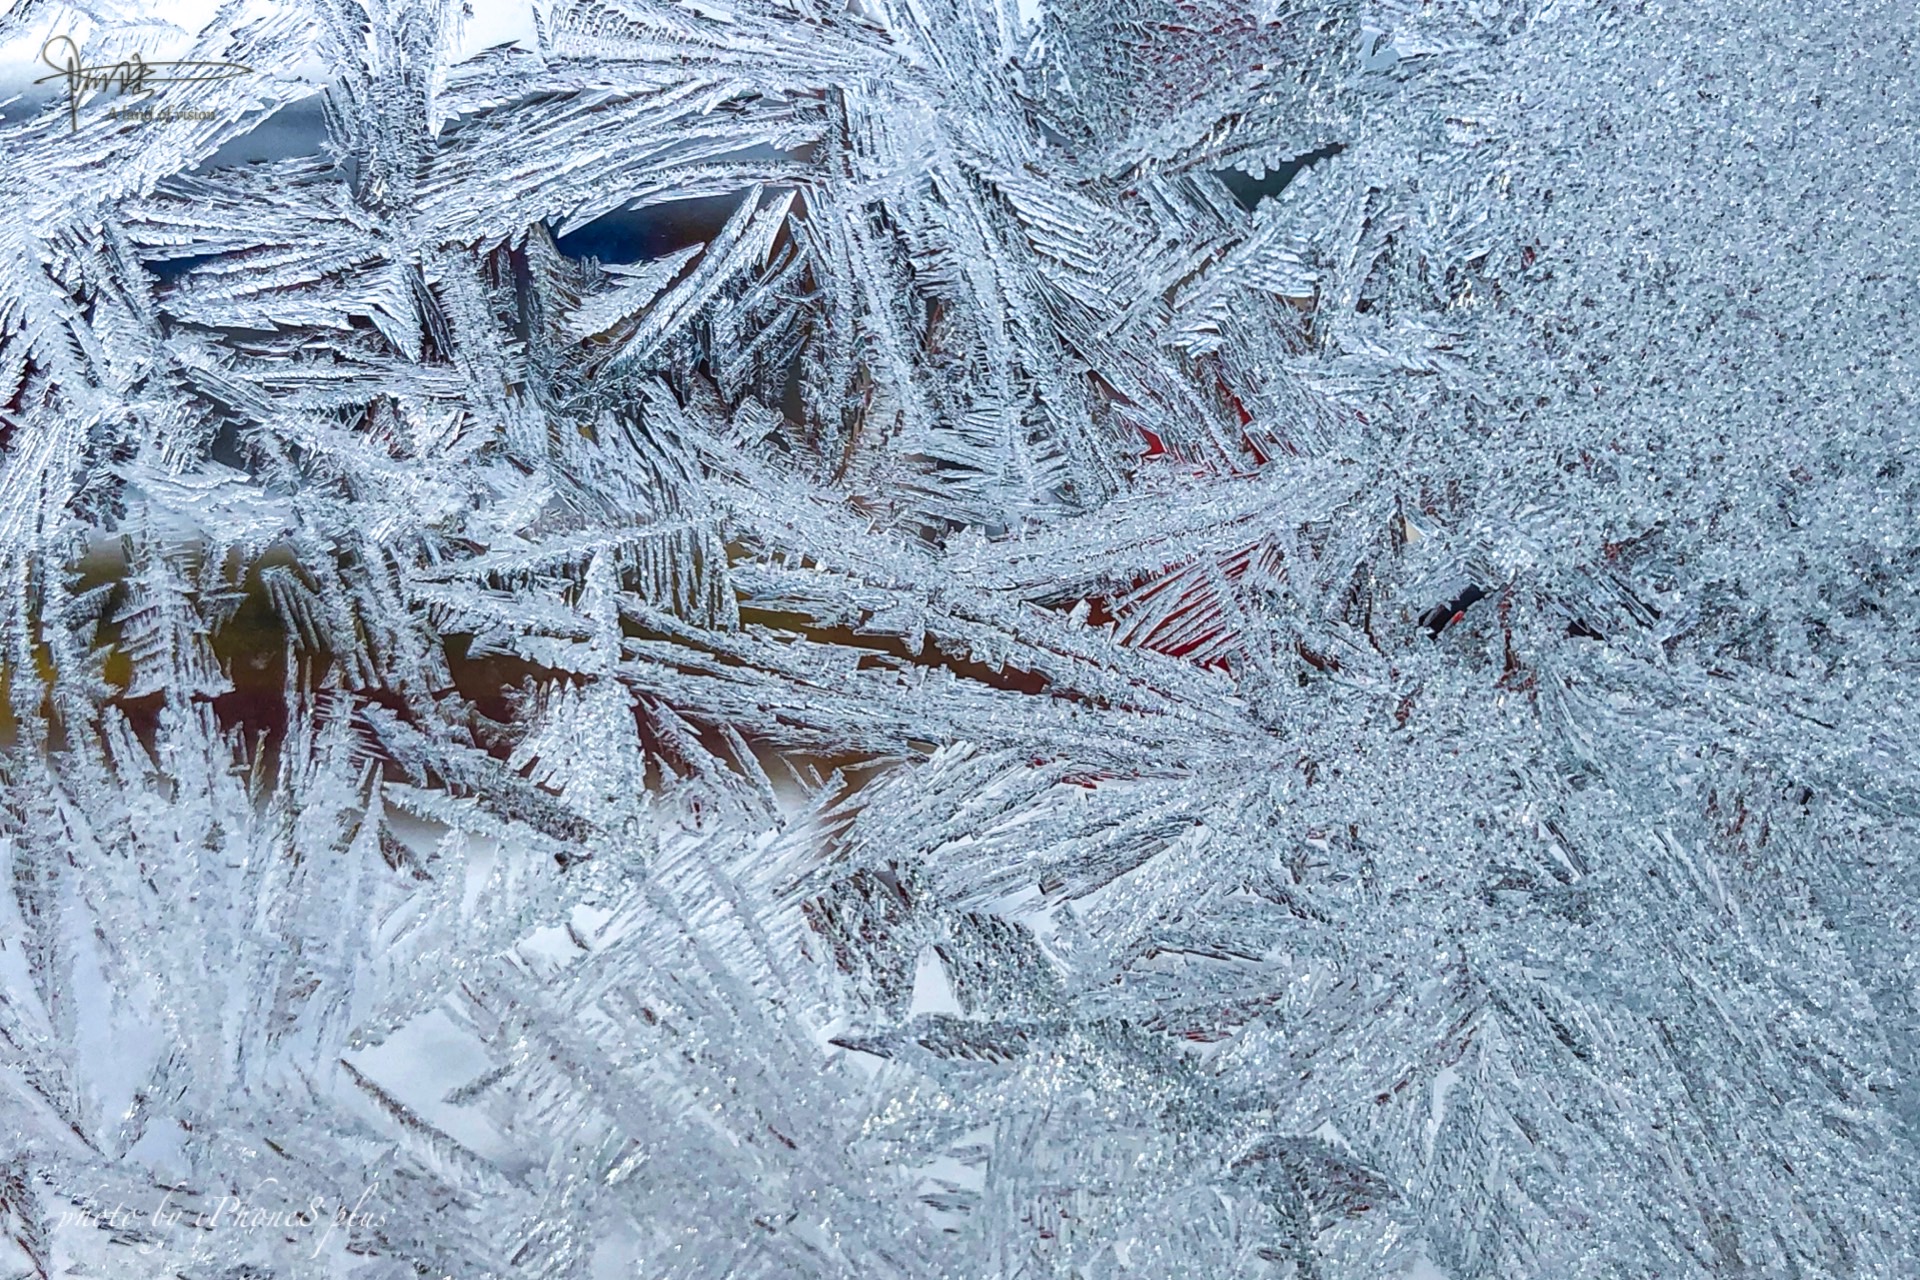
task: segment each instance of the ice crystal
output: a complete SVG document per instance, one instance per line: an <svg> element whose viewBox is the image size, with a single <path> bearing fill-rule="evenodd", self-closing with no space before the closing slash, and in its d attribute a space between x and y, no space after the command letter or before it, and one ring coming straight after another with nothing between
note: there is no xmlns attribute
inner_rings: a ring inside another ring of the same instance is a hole
<svg viewBox="0 0 1920 1280"><path fill-rule="evenodd" d="M1911 4L1596 0L1044 0L310 0L23 3L0 16L12 95L0 107L0 671L0 1272L20 1276L430 1277L1910 1277L1920 1265L1920 851L1913 243L1919 116Z"/></svg>

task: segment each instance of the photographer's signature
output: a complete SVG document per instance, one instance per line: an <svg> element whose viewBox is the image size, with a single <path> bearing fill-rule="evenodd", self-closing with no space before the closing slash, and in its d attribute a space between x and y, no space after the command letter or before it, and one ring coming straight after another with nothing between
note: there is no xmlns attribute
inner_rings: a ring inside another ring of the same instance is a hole
<svg viewBox="0 0 1920 1280"><path fill-rule="evenodd" d="M155 85L225 80L251 72L251 68L234 63L203 61L146 62L137 52L125 61L91 66L81 64L79 47L68 36L54 36L43 45L41 61L54 68L55 74L38 78L35 84L64 80L69 94L70 129L77 132L77 105L80 92L95 89L115 89L122 93L138 95L150 93Z"/></svg>

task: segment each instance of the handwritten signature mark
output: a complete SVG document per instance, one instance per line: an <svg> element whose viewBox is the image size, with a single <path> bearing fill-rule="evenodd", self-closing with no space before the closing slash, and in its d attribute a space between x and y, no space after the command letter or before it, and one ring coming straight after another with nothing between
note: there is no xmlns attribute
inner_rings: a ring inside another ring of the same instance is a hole
<svg viewBox="0 0 1920 1280"><path fill-rule="evenodd" d="M54 69L55 74L38 78L34 84L63 79L69 92L70 131L77 131L77 106L79 93L93 89L115 89L123 93L139 95L149 93L155 85L218 81L250 73L252 68L233 63L202 61L147 62L137 53L122 62L89 66L80 63L80 49L68 36L55 36L42 45L42 61Z"/></svg>

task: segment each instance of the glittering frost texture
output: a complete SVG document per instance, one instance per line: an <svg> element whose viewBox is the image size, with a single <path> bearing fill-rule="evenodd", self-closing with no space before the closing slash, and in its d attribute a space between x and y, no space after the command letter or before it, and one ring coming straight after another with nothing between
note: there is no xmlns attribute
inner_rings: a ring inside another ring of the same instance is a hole
<svg viewBox="0 0 1920 1280"><path fill-rule="evenodd" d="M1308 0L539 0L238 0L214 4L15 0L0 23L11 95L0 110L0 1275L46 1278L1294 1277L1298 1280L1704 1280L1920 1276L1920 907L1920 532L1915 448L1916 10L1909 0Z"/></svg>

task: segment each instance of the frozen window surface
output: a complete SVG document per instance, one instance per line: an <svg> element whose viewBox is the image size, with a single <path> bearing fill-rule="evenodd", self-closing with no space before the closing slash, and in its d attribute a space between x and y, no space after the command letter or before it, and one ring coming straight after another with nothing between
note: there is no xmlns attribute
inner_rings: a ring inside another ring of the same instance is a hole
<svg viewBox="0 0 1920 1280"><path fill-rule="evenodd" d="M1920 1256L1920 926L1914 226L1919 165L1912 4L1018 2L242 0L223 5L15 7L0 22L0 1133L0 1276L465 1277L1898 1277Z"/></svg>

